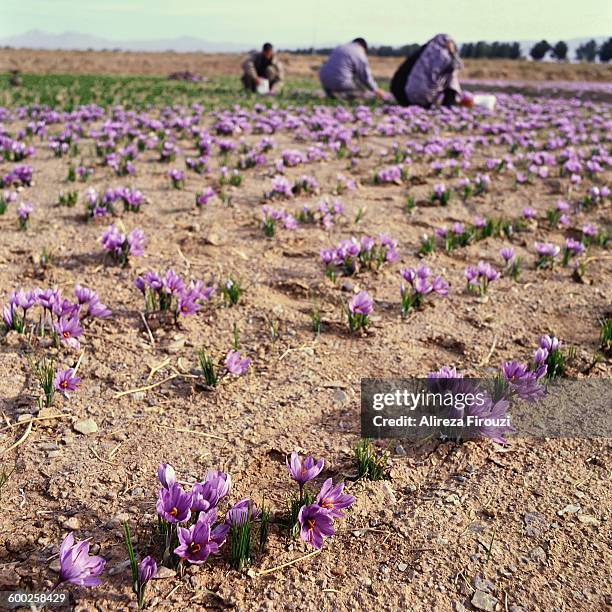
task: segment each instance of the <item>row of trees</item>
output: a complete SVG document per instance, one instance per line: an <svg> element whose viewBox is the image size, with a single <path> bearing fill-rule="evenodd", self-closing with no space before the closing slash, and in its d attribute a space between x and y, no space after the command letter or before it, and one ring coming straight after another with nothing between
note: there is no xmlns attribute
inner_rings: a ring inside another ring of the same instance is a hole
<svg viewBox="0 0 612 612"><path fill-rule="evenodd" d="M460 52L461 57L466 58L508 59L515 60L522 59L521 45L517 42L488 42L481 41L473 43L465 43L461 45ZM581 45L576 49L575 56L578 61L594 62L598 57L601 62L607 62L612 60L612 37L599 46L594 39ZM568 45L564 40L552 45L545 40L541 40L533 45L529 52L530 57L538 62L548 56L560 61L568 60ZM407 57L419 49L420 45L416 44L410 44L399 47L386 46L370 47L369 55L385 57ZM311 48L288 51L297 54L312 54L329 55L333 48Z"/></svg>
<svg viewBox="0 0 612 612"><path fill-rule="evenodd" d="M612 58L612 37L598 46L594 39L582 44L576 49L575 54L576 59L580 61L594 62L599 57L600 62L609 62ZM546 40L542 40L534 45L530 51L530 56L535 60L541 60L548 54L557 60L562 61L567 59L568 47L564 41L559 41L553 46L549 44Z"/></svg>

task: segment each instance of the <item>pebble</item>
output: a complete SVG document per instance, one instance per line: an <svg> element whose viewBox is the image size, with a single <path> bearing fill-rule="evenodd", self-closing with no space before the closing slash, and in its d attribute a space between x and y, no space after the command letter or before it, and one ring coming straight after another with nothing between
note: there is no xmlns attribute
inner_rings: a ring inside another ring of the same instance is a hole
<svg viewBox="0 0 612 612"><path fill-rule="evenodd" d="M108 572L109 575L113 575L118 574L124 572L129 566L130 568L130 560L128 559L123 561L112 567L110 569Z"/></svg>
<svg viewBox="0 0 612 612"><path fill-rule="evenodd" d="M58 448L57 444L53 443L42 443L38 445L41 450L49 451L58 450Z"/></svg>
<svg viewBox="0 0 612 612"><path fill-rule="evenodd" d="M494 590L495 587L491 581L484 579L482 576L478 575L473 578L472 583L475 589L488 593Z"/></svg>
<svg viewBox="0 0 612 612"><path fill-rule="evenodd" d="M73 424L73 428L75 431L84 435L88 435L94 433L98 431L98 427L96 422L92 418L82 420L78 421Z"/></svg>
<svg viewBox="0 0 612 612"><path fill-rule="evenodd" d="M576 513L580 511L580 506L578 505L572 504L568 504L562 509L557 512L557 516L562 516L566 514Z"/></svg>
<svg viewBox="0 0 612 612"><path fill-rule="evenodd" d="M533 548L529 554L530 558L534 561L538 561L544 564L547 562L547 557L546 553L542 547Z"/></svg>
<svg viewBox="0 0 612 612"><path fill-rule="evenodd" d="M347 395L343 390L338 388L334 391L333 396L333 401L337 403L344 403L348 400L348 396Z"/></svg>
<svg viewBox="0 0 612 612"><path fill-rule="evenodd" d="M80 527L80 522L78 518L79 517L74 516L69 518L62 523L62 527L66 529L74 531L79 529Z"/></svg>
<svg viewBox="0 0 612 612"><path fill-rule="evenodd" d="M157 574L155 575L153 579L159 580L160 579L165 579L173 577L176 575L176 571L171 569L164 566L160 566L159 565Z"/></svg>
<svg viewBox="0 0 612 612"><path fill-rule="evenodd" d="M407 564L402 562L403 563L398 563L397 567L398 571L403 572L408 568L408 566Z"/></svg>
<svg viewBox="0 0 612 612"><path fill-rule="evenodd" d="M582 523L583 524L589 525L600 526L601 523L600 520L595 517L591 515L585 514L579 514L577 517L578 521Z"/></svg>
<svg viewBox="0 0 612 612"><path fill-rule="evenodd" d="M471 603L476 609L485 611L486 612L494 612L496 605L498 602L497 598L483 591L476 590L473 596L472 595Z"/></svg>

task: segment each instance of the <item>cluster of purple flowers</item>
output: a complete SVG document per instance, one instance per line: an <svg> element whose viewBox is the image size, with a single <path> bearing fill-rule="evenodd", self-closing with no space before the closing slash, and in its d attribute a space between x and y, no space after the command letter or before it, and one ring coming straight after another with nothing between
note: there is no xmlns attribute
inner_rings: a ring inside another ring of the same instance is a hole
<svg viewBox="0 0 612 612"><path fill-rule="evenodd" d="M352 297L348 302L347 311L349 327L350 331L353 333L361 329L365 329L369 323L369 316L372 312L374 307L374 302L373 300L366 291L361 291Z"/></svg>
<svg viewBox="0 0 612 612"><path fill-rule="evenodd" d="M145 312L168 311L173 314L175 323L178 321L178 317L194 314L200 310L202 303L209 300L214 291L214 286L206 286L202 280L192 280L188 284L171 268L163 276L151 271L137 277L134 282L136 287L140 290L145 298Z"/></svg>
<svg viewBox="0 0 612 612"><path fill-rule="evenodd" d="M315 461L311 455L302 459L295 450L286 460L287 468L292 479L296 481L299 487L299 497L295 505L300 508L297 517L299 528L300 538L316 549L321 549L325 538L335 534L334 520L344 518L344 510L352 505L355 501L354 496L344 493L344 483L338 483L334 486L332 478L326 479L316 497L305 491L305 485L317 477L324 468L324 459Z"/></svg>
<svg viewBox="0 0 612 612"><path fill-rule="evenodd" d="M400 184L406 179L406 170L403 166L397 165L393 165L378 171L374 178L374 184L384 184L393 183Z"/></svg>
<svg viewBox="0 0 612 612"><path fill-rule="evenodd" d="M174 189L183 189L185 184L185 174L183 170L177 169L172 169L168 171L168 177L171 181L172 185Z"/></svg>
<svg viewBox="0 0 612 612"><path fill-rule="evenodd" d="M37 321L32 321L33 330L40 336L44 335L46 329L54 330L59 340L64 344L75 349L80 348L80 343L78 339L83 333L82 321L88 318L108 318L112 312L101 302L97 293L88 288L76 284L74 292L76 299L76 303L62 297L60 289L41 289L12 291L8 303L3 309L2 314L4 323L7 329L25 333L28 324L27 319L28 311L36 305L40 306L42 310Z"/></svg>
<svg viewBox="0 0 612 612"><path fill-rule="evenodd" d="M330 203L325 197L324 197L313 211L308 205L304 205L297 216L298 220L303 223L316 224L321 224L325 230L331 229L339 217L343 216L344 210L344 205L337 199L332 199Z"/></svg>
<svg viewBox="0 0 612 612"><path fill-rule="evenodd" d="M89 217L97 218L102 217L108 214L116 214L114 204L121 201L125 212L139 212L145 200L143 193L139 190L126 187L110 188L106 189L103 194L99 194L92 186L86 192L87 211Z"/></svg>
<svg viewBox="0 0 612 612"><path fill-rule="evenodd" d="M5 161L19 162L35 154L35 148L19 140L14 140L7 136L0 134L0 152Z"/></svg>
<svg viewBox="0 0 612 612"><path fill-rule="evenodd" d="M282 223L284 228L288 230L294 230L298 228L298 223L295 217L286 211L278 209L274 209L267 205L264 205L261 210L263 219L261 224L267 237L271 237L275 235L276 227L277 223Z"/></svg>
<svg viewBox="0 0 612 612"><path fill-rule="evenodd" d="M429 294L435 293L443 297L447 297L449 287L448 283L440 276L434 276L431 271L427 266L420 264L416 269L411 267L400 270L401 277L410 285L410 290L402 283L400 288L400 292L402 305L402 313L404 316L413 308L421 308L424 297Z"/></svg>
<svg viewBox="0 0 612 612"><path fill-rule="evenodd" d="M465 270L465 275L467 282L467 287L468 291L475 291L482 295L486 294L490 283L500 278L500 273L490 264L480 260L476 266L467 266Z"/></svg>
<svg viewBox="0 0 612 612"><path fill-rule="evenodd" d="M20 229L25 230L27 227L30 217L34 210L34 205L29 202L21 202L17 209L17 213L19 222Z"/></svg>
<svg viewBox="0 0 612 612"><path fill-rule="evenodd" d="M321 250L320 257L326 268L326 274L332 278L340 271L346 275L356 274L362 267L374 267L378 269L385 263L393 263L399 259L399 254L397 250L397 241L384 234L380 234L378 239L368 236L364 236L359 240L353 237L340 242L337 247Z"/></svg>
<svg viewBox="0 0 612 612"><path fill-rule="evenodd" d="M536 242L534 246L538 257L536 265L537 268L552 268L554 265L554 260L560 252L560 247L557 246L551 243L542 243Z"/></svg>
<svg viewBox="0 0 612 612"><path fill-rule="evenodd" d="M26 165L22 165L14 168L12 171L0 178L0 188L7 188L13 186L19 187L20 186L31 186L33 174L33 167Z"/></svg>
<svg viewBox="0 0 612 612"><path fill-rule="evenodd" d="M196 192L195 201L197 209L207 205L210 200L216 196L216 193L212 187L208 186L204 190L200 192Z"/></svg>
<svg viewBox="0 0 612 612"><path fill-rule="evenodd" d="M158 469L158 476L161 484L156 505L157 514L166 527L167 533L166 544L170 549L173 539L172 534L176 534L178 545L171 552L181 559L191 564L203 564L210 555L216 555L225 541L233 521L240 520L240 509L232 514L233 508L226 514L225 521L216 525L219 502L228 495L231 489L231 476L221 471L209 471L202 482L194 484L190 491L185 490L177 481L174 468L168 464L161 464Z"/></svg>
<svg viewBox="0 0 612 612"><path fill-rule="evenodd" d="M122 267L127 265L130 257L144 256L145 235L138 227L134 229L126 235L119 230L114 224L111 224L104 232L101 238L101 242L104 250L112 256Z"/></svg>
<svg viewBox="0 0 612 612"><path fill-rule="evenodd" d="M453 367L444 366L437 371L428 373L428 385L431 392L442 394L446 399L439 406L442 418L456 419L464 425L457 426L442 426L439 433L443 438L454 438L457 442L468 437L487 438L499 444L505 444L507 441L505 436L516 431L507 417L510 404L511 394L508 389L508 385L499 383L504 380L498 377L493 393L479 381L467 379ZM479 400L472 402L464 401L468 394Z"/></svg>

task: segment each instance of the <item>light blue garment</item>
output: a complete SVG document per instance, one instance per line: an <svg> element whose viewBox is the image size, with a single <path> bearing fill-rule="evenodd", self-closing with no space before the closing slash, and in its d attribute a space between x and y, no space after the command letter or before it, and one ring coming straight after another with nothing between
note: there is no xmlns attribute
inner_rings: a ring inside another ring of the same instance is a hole
<svg viewBox="0 0 612 612"><path fill-rule="evenodd" d="M330 92L352 92L362 90L376 90L378 86L371 73L365 49L359 43L348 43L335 48L321 68L319 74L320 80L324 89Z"/></svg>

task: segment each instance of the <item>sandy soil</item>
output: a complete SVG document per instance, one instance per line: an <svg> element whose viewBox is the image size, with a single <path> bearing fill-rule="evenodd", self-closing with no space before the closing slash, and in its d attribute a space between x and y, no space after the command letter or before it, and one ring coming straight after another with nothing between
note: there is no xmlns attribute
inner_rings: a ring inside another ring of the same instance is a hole
<svg viewBox="0 0 612 612"><path fill-rule="evenodd" d="M0 218L0 288L3 302L13 287L60 286L68 296L76 282L94 288L114 313L111 319L93 324L83 338L82 388L68 400L59 397L51 413L64 417L36 423L26 441L0 459L14 473L1 493L0 588L49 589L59 541L71 529L91 542L108 561L103 586L90 590L71 587L78 611L134 608L119 525L123 519L139 526L137 547L146 550L157 487L154 471L161 460L174 464L182 480L194 482L212 467L230 471L235 482L232 500L264 495L276 512L282 512L291 487L283 461L286 454L297 448L327 460L323 477L354 475L352 449L359 436L359 380L365 376L421 376L446 364L475 375L508 359L529 360L541 334L554 333L578 350L570 372L576 376L609 377L609 362L590 367L598 345L598 321L610 307L610 260L600 249L593 252L586 283L574 283L568 270L535 271L534 240L549 240L561 245L565 233L548 228L543 214L560 196L557 177L517 190L509 173L494 177L490 192L464 203L455 197L447 208L421 205L437 179L421 161L413 166L414 184L376 186L366 183L379 164L378 155L359 159L351 174L364 182L356 192L341 195L347 218L330 231L308 226L267 239L260 228L260 198L270 186L269 168L246 170L241 188L225 188L233 198L229 208L215 198L201 213L194 209L194 194L214 180L189 173L184 191L171 189L165 172L184 163L160 164L152 151L138 159L136 177L116 179L107 168L96 167L91 184L99 190L124 184L141 189L149 200L140 214L121 214L125 228L142 227L148 239L146 253L122 271L104 259L98 239L107 223L83 222L84 186L78 184L81 200L75 209L55 207L59 191L74 188L65 182L69 160L59 160L41 145L34 159L35 185L19 196L37 204L28 231L17 232L14 208ZM273 527L268 549L249 575L234 573L223 559L154 581L147 600L159 610L222 608L249 610L464 610L490 593L489 610L601 610L610 605L610 439L520 440L503 449L487 441L455 444L392 445L390 481L349 483L356 505L320 554L263 577L256 572L297 558L312 550ZM517 217L527 203L537 210L539 221L509 241L493 237L450 254L436 252L427 263L451 283L451 298L434 300L404 321L399 312L399 267L416 264L420 236L443 224L470 221L475 213ZM151 340L141 321L142 299L132 282L139 271L171 268L196 279L240 277L247 290L238 307L224 308L218 296L198 315L184 319L177 328L155 329ZM399 240L400 263L335 284L324 277L318 251L351 235L375 235L383 230ZM181 376L144 392L116 395L194 368L197 347L220 355L230 347L233 324L239 326L241 349L254 360L249 375L206 393ZM8 422L33 412L35 387L24 356L25 340L13 332L0 341L0 400ZM481 259L499 264L499 249L510 242L524 258L525 270L519 283L504 278L493 284L486 300L464 293L463 268ZM367 289L376 301L372 327L365 337L349 336L341 309L356 288ZM339 171L349 176L346 158L287 169L289 179L312 173L329 196ZM89 70L87 62L37 64L50 55L29 54L29 70ZM574 223L610 221L610 203L577 214ZM506 152L499 146L478 147L471 168L481 171L485 159ZM323 312L323 334L315 340L308 317L314 302ZM88 436L74 432L71 423L89 417L95 420L99 431ZM371 129L364 143L379 151L392 143ZM302 197L274 205L294 212L319 197ZM22 436L24 428L2 430L0 443L4 449ZM285 147L306 148L283 131L271 160ZM175 58L166 54L162 69L151 58L150 72L168 73ZM44 271L35 262L45 246L52 255L52 265ZM410 216L402 208L409 192L421 203ZM586 106L586 113L610 114L610 106ZM92 160L92 140L81 142L83 158ZM79 357L61 350L60 361L69 366ZM196 153L189 139L181 141L184 156ZM193 66L181 59L180 67L204 71L195 57ZM132 68L115 55L118 67L128 73ZM359 225L353 222L360 206L366 212ZM412 134L408 140L425 141L424 134ZM437 121L441 136L447 134L444 122ZM597 183L610 182L609 169ZM0 163L1 175L13 165ZM276 321L278 338L269 332ZM562 512L570 504L580 509Z"/></svg>
<svg viewBox="0 0 612 612"><path fill-rule="evenodd" d="M0 49L0 73L15 68L27 73L46 74L109 74L132 75L159 75L164 76L177 71L188 70L202 76L215 76L239 73L243 56L235 54L165 53L74 51L53 51L22 49ZM537 81L587 81L612 82L612 64L581 63L577 64L545 62L490 60L466 60L462 77L468 79L503 79ZM305 56L281 54L289 76L298 77L314 76L325 58L321 56ZM374 74L380 78L390 78L401 62L400 58L387 58L371 57L370 61Z"/></svg>

